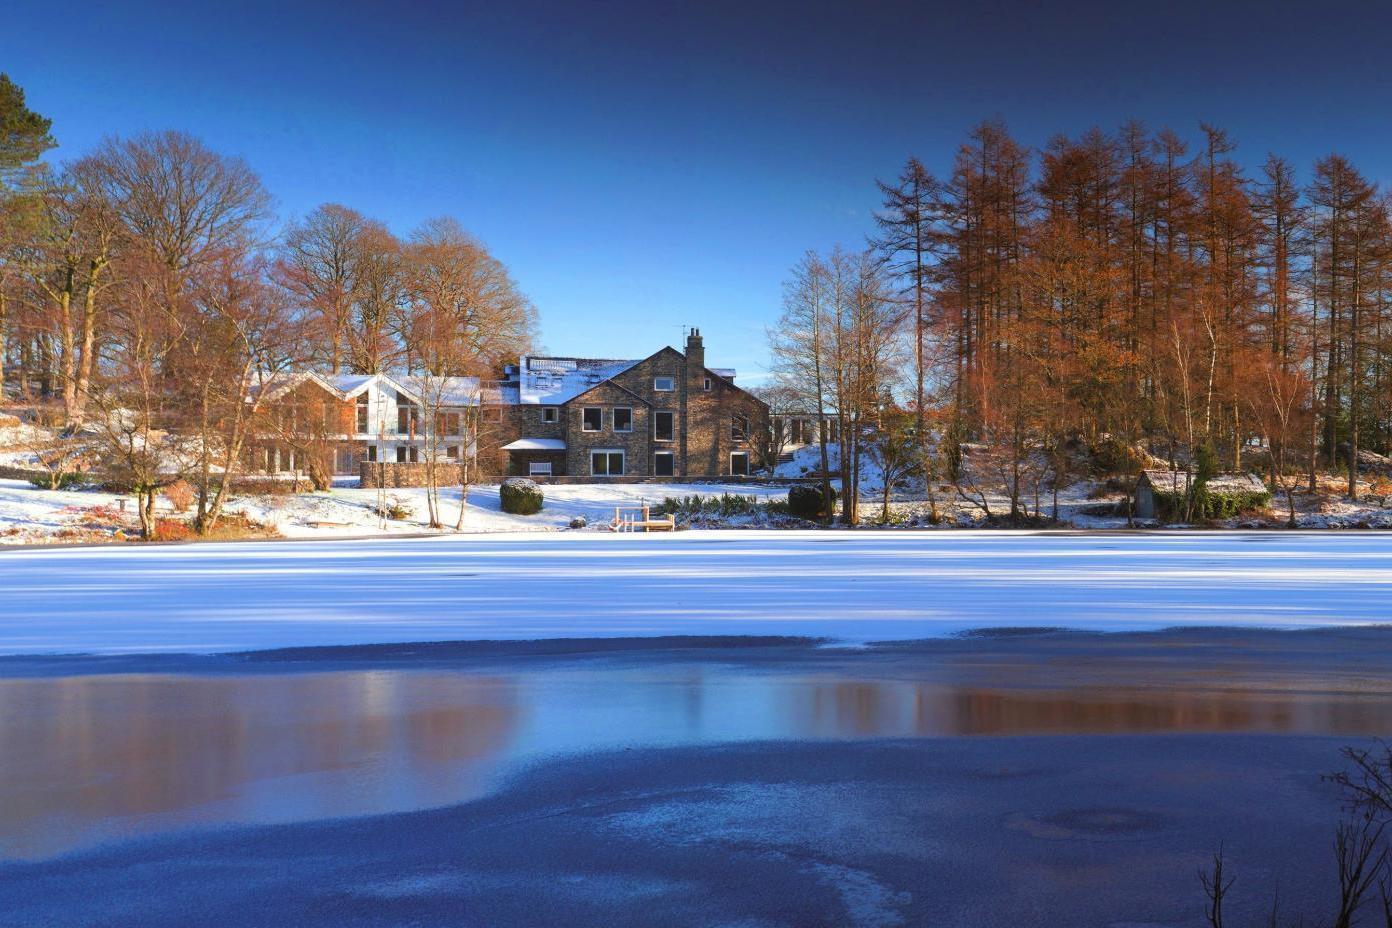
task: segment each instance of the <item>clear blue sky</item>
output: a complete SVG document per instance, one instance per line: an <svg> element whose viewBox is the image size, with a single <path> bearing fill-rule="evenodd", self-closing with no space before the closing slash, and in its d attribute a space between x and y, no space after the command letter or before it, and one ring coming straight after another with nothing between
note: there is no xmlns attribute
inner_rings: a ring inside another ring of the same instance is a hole
<svg viewBox="0 0 1392 928"><path fill-rule="evenodd" d="M242 155L261 175L287 217L329 200L353 206L404 233L429 215L454 214L507 264L541 311L543 345L556 352L636 357L678 340L683 323L702 327L710 361L756 379L766 360L763 329L776 318L785 271L805 249L863 243L877 199L872 181L893 175L910 152L942 172L967 129L984 118L1000 116L1026 145L1098 125L1111 130L1129 117L1195 134L1200 119L1229 128L1252 165L1274 148L1307 170L1313 157L1335 150L1349 154L1372 177L1386 180L1392 131L1392 7L1386 4L1176 3L995 3L837 4L508 2L478 3L248 2L205 4L139 0L99 3L10 0L0 12L0 67L27 90L31 106L52 118L63 158L80 155L104 135L170 127L191 131L221 151Z"/></svg>

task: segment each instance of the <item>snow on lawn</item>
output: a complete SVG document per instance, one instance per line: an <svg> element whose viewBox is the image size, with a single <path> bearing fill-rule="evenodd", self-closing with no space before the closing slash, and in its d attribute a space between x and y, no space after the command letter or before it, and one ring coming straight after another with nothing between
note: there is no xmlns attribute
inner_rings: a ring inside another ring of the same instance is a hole
<svg viewBox="0 0 1392 928"><path fill-rule="evenodd" d="M26 549L0 552L0 653L160 651L217 651L287 646L442 640L681 634L813 634L851 641L915 638L986 626L1065 626L1090 629L1150 628L1177 625L1306 626L1387 622L1392 601L1392 547L1374 534L1222 533L1091 535L1008 532L693 531L650 536L584 532L479 535L408 539Z"/></svg>
<svg viewBox="0 0 1392 928"><path fill-rule="evenodd" d="M719 484L642 484L628 485L578 484L544 486L545 502L542 512L528 517L501 513L497 485L470 487L464 532L545 531L567 528L574 517L584 517L593 528L602 528L612 520L616 506L628 508L657 503L669 496L736 494L762 498L786 498L787 487ZM287 538L323 538L429 532L424 489L395 489L386 491L387 501L399 500L413 513L409 519L384 521L375 512L380 492L345 485L326 492L235 497L226 508L270 527ZM22 480L0 480L0 544L110 540L114 526L110 518L122 496L93 490L43 491ZM443 520L452 528L457 517L460 495L457 487L441 490ZM134 503L127 499L127 531L135 531ZM162 518L174 514L162 497L157 506Z"/></svg>

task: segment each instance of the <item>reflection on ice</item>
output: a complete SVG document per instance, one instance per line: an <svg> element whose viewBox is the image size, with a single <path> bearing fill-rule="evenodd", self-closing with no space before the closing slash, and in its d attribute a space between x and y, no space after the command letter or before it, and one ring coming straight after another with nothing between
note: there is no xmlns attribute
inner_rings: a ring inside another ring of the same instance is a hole
<svg viewBox="0 0 1392 928"><path fill-rule="evenodd" d="M709 662L616 668L556 668L487 674L459 671L375 670L238 676L145 674L0 680L0 853L11 858L40 857L106 840L194 826L303 820L423 808L478 798L518 764L571 751L738 740L1189 732L1265 732L1354 736L1392 734L1392 702L1387 693L1252 686L1209 690L1176 684L1121 687L1094 682L1058 689L1015 688L972 681L863 679L839 673L770 672Z"/></svg>

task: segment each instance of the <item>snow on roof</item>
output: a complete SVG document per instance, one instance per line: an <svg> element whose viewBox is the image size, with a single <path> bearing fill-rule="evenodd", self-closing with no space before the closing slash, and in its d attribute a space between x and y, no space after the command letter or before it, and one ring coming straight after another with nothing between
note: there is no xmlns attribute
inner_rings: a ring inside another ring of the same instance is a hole
<svg viewBox="0 0 1392 928"><path fill-rule="evenodd" d="M491 406L502 405L517 405L520 401L518 385L497 381L484 383L481 388L482 403Z"/></svg>
<svg viewBox="0 0 1392 928"><path fill-rule="evenodd" d="M709 370L713 373L725 379L733 381L737 373L735 369L725 368L710 368Z"/></svg>
<svg viewBox="0 0 1392 928"><path fill-rule="evenodd" d="M321 379L346 396L351 396L367 386L377 375L361 374L329 374L325 375L318 375Z"/></svg>
<svg viewBox="0 0 1392 928"><path fill-rule="evenodd" d="M591 359L560 357L523 357L519 365L518 402L527 405L561 405L637 364L640 360Z"/></svg>
<svg viewBox="0 0 1392 928"><path fill-rule="evenodd" d="M566 450L565 440L552 438L521 438L502 446L502 450L508 451L535 450Z"/></svg>
<svg viewBox="0 0 1392 928"><path fill-rule="evenodd" d="M477 403L480 395L480 383L477 378L457 376L442 377L415 375L391 375L390 380L404 388L416 398L430 405L459 406L470 406Z"/></svg>
<svg viewBox="0 0 1392 928"><path fill-rule="evenodd" d="M1227 494L1257 492L1265 492L1266 486L1261 478L1253 474L1216 474L1205 482L1205 490L1211 494ZM1159 469L1144 469L1141 474L1156 489L1166 493L1185 493L1192 484L1194 476L1184 471L1174 471Z"/></svg>

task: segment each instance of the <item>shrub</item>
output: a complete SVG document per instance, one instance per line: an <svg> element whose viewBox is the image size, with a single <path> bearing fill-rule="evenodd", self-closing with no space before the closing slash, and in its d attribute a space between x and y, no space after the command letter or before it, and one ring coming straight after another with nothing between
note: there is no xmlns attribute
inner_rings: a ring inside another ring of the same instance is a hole
<svg viewBox="0 0 1392 928"><path fill-rule="evenodd" d="M806 520L817 521L824 519L827 515L822 486L796 485L789 489L788 500L788 509L792 515ZM835 506L836 492L831 489L831 504Z"/></svg>
<svg viewBox="0 0 1392 928"><path fill-rule="evenodd" d="M61 471L48 474L35 475L29 478L29 482L34 486L41 489L60 490L81 488L86 485L87 479L85 474L73 471Z"/></svg>
<svg viewBox="0 0 1392 928"><path fill-rule="evenodd" d="M182 541L191 539L194 533L192 527L185 521L174 519L156 519L154 531L154 539L161 541Z"/></svg>
<svg viewBox="0 0 1392 928"><path fill-rule="evenodd" d="M412 517L414 511L403 500L397 497L389 497L384 506L373 505L372 510L375 514L388 519L398 521L404 521Z"/></svg>
<svg viewBox="0 0 1392 928"><path fill-rule="evenodd" d="M759 510L760 504L756 497L748 495L724 493L717 495L692 494L682 497L668 497L650 508L656 515L673 515L687 518L704 515L727 517L752 514Z"/></svg>
<svg viewBox="0 0 1392 928"><path fill-rule="evenodd" d="M540 488L534 481L523 478L509 478L500 485L500 501L502 512L520 515L530 515L539 512L543 507L543 494Z"/></svg>
<svg viewBox="0 0 1392 928"><path fill-rule="evenodd" d="M177 512L184 513L188 511L193 503L195 496L193 487L185 480L181 479L171 484L164 489L163 494Z"/></svg>

